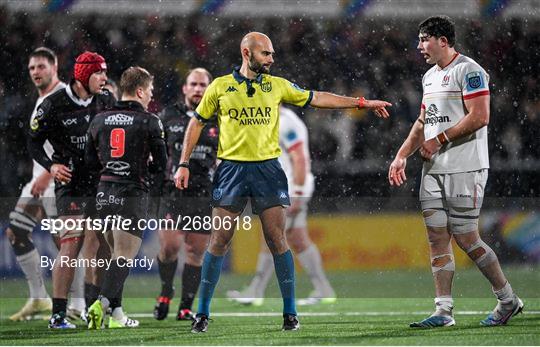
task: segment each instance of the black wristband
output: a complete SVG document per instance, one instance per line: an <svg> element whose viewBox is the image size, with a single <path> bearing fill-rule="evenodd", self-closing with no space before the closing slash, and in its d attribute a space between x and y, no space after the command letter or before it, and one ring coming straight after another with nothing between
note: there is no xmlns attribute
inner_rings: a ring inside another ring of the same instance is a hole
<svg viewBox="0 0 540 347"><path fill-rule="evenodd" d="M189 166L189 162L182 162L177 166L179 167L183 167L188 169L190 168Z"/></svg>

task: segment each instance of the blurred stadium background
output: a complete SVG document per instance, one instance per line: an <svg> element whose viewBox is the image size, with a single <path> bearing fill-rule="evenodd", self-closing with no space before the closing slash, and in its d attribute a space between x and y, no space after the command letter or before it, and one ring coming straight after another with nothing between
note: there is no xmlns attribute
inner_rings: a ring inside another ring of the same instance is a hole
<svg viewBox="0 0 540 347"><path fill-rule="evenodd" d="M391 296L431 296L431 287L427 243L417 201L421 160L416 156L409 161L407 185L400 189L390 189L386 177L389 163L417 116L421 99L421 76L428 68L417 50L417 23L432 14L448 14L457 22L457 50L477 60L491 75L491 122L489 128L491 167L481 228L485 239L493 246L503 263L515 265L508 272L516 271L534 286L540 283L540 134L540 4L538 0L456 0L452 1L328 0L289 1L285 0L190 0L168 1L79 0L19 1L1 0L0 5L0 66L0 160L1 222L3 227L22 187L31 177L31 162L25 147L25 130L37 95L27 73L27 56L36 47L45 45L58 52L61 80L69 80L75 57L84 50L95 50L107 59L110 78L117 80L124 69L137 63L155 74L155 99L150 107L156 112L179 97L182 76L190 68L203 65L215 76L228 73L233 66L240 63L239 41L246 32L255 30L267 33L273 41L277 57L271 73L283 76L306 88L384 99L393 102L390 121L382 121L362 111L339 112L310 109L298 110L310 130L312 164L317 181L309 222L310 235L318 245L331 278L338 282L338 296L350 297L386 295ZM233 279L222 285L242 286L247 278L234 276L253 273L255 266L260 232L237 232L232 252L226 265ZM25 297L24 285L14 286L22 277L6 237L1 234L0 269L3 284L2 297ZM36 230L34 240L43 255L55 256L56 251L47 233ZM156 233L146 233L141 254L155 259L158 249ZM418 291L394 292L396 273L415 273L403 280ZM356 291L349 288L365 280L376 286L374 290ZM155 296L158 289L157 273L152 273L154 290L130 294ZM459 271L473 264L457 251ZM487 286L485 291L466 294L491 297ZM422 277L425 289L411 284ZM526 295L538 297L537 287Z"/></svg>

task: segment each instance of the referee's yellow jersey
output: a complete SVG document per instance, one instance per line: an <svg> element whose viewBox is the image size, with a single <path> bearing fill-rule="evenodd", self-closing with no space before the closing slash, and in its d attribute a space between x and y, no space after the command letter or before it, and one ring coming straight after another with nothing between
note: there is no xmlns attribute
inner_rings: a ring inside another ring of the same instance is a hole
<svg viewBox="0 0 540 347"><path fill-rule="evenodd" d="M279 107L282 102L303 107L308 106L313 96L313 92L304 90L286 79L261 73L255 80L249 80L242 76L236 67L232 73L215 79L206 90L202 99L196 110L196 115L199 120L204 122L210 119L213 115L217 113L219 128L219 140L218 155L220 159L251 162L271 159L279 157L281 153L279 142Z"/></svg>

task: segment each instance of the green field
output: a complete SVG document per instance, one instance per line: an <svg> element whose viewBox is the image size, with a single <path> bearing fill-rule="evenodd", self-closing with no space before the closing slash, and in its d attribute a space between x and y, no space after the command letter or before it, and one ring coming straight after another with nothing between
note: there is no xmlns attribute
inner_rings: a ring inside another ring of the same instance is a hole
<svg viewBox="0 0 540 347"><path fill-rule="evenodd" d="M190 334L188 322L178 322L174 320L174 311L166 321L155 321L150 315L159 284L157 277L143 276L129 278L125 292L124 309L131 317L141 320L141 327L133 329L88 331L82 326L72 331L49 331L44 320L17 323L8 321L7 317L23 304L26 290L24 281L3 280L1 285L0 332L2 344L11 345L186 345L429 345L540 345L540 273L537 269L511 268L506 271L515 289L525 302L525 313L512 319L507 326L490 328L480 327L479 322L496 303L490 291L489 286L474 269L461 271L455 280L455 327L431 330L414 330L407 327L409 322L423 318L429 314L433 307L431 275L422 271L362 272L333 273L329 276L337 291L339 298L336 304L299 307L302 329L296 332L281 332L281 304L276 286L273 282L268 291L269 298L262 307L250 308L229 302L222 296L227 289L237 289L248 281L248 277L236 275L223 275L216 292L216 298L212 305L213 315L208 334ZM298 284L299 297L309 293L309 280L300 274ZM178 300L174 300L172 305L175 312Z"/></svg>

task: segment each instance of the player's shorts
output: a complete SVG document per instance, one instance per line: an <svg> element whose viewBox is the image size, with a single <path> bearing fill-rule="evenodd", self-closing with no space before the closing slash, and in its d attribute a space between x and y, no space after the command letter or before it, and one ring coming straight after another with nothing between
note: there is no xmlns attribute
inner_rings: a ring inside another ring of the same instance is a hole
<svg viewBox="0 0 540 347"><path fill-rule="evenodd" d="M82 215L85 217L96 217L95 203L96 187L87 180L83 182L74 180L69 183L63 184L56 182L55 186L56 204L57 211L59 216L65 216Z"/></svg>
<svg viewBox="0 0 540 347"><path fill-rule="evenodd" d="M212 210L210 204L210 197L212 189L212 183L206 178L190 178L188 189L180 190L176 187L172 181L168 181L164 184L161 199L160 197L158 217L162 219L171 220L175 222L180 221L179 227L188 224L196 218L200 219L212 216ZM187 232L210 233L212 229L181 228Z"/></svg>
<svg viewBox="0 0 540 347"><path fill-rule="evenodd" d="M256 162L243 162L223 160L218 167L214 177L211 203L212 207L222 207L235 212L242 212L247 204L248 199L251 199L253 213L259 214L266 209L276 206L290 206L287 180L286 176L277 158L269 160Z"/></svg>
<svg viewBox="0 0 540 347"><path fill-rule="evenodd" d="M310 172L305 179L305 187L303 193L306 196L298 197L300 204L300 211L296 214L292 216L287 215L286 221L286 225L285 230L293 228L303 228L307 227L307 223L308 205L311 198L313 194L315 182L314 176ZM290 195L293 200L294 198L294 192L290 191Z"/></svg>
<svg viewBox="0 0 540 347"><path fill-rule="evenodd" d="M38 178L34 176L31 181L24 186L19 199L17 203L18 206L25 205L33 204L38 204L42 206L45 212L48 217L57 217L57 211L55 197L55 187L53 179L40 198L34 198L31 193L32 188L37 179Z"/></svg>
<svg viewBox="0 0 540 347"><path fill-rule="evenodd" d="M301 198L301 207L300 211L296 214L291 216L287 214L285 230L297 228L303 228L307 227L307 220L308 206L309 198Z"/></svg>
<svg viewBox="0 0 540 347"><path fill-rule="evenodd" d="M138 237L142 238L144 230L137 228L139 220L146 220L148 211L148 192L142 188L139 184L133 183L127 183L105 182L101 181L98 186L97 193L95 197L95 204L98 218L104 221L109 215L109 220L113 220L113 216L119 216L123 219L127 219L131 220L130 227L124 230ZM107 229L110 230L112 225L110 222Z"/></svg>
<svg viewBox="0 0 540 347"><path fill-rule="evenodd" d="M419 192L422 209L438 209L461 208L480 209L482 205L483 201L485 187L488 177L488 169L461 173L441 174L423 174Z"/></svg>

